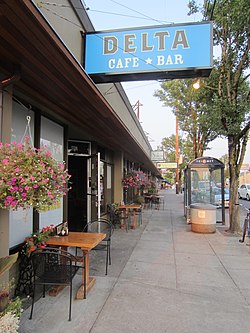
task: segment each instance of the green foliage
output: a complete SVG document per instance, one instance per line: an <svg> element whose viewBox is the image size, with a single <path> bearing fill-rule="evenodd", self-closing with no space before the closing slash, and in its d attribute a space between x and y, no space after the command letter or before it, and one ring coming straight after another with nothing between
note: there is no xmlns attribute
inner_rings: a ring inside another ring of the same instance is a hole
<svg viewBox="0 0 250 333"><path fill-rule="evenodd" d="M16 317L20 318L22 309L22 299L21 301L20 297L16 297L15 299L10 302L9 303L5 310L4 309L4 313L10 312L16 316Z"/></svg>
<svg viewBox="0 0 250 333"><path fill-rule="evenodd" d="M218 122L215 114L211 117L213 111L210 104L215 93L214 89L206 90L206 92L199 90L195 90L193 87L194 80L190 79L183 80L175 80L163 82L161 85L161 89L155 92L154 96L158 97L162 101L164 105L171 107L173 112L178 118L179 127L186 135L188 143L189 141L188 147L192 141L193 158L203 155L203 151L207 148L209 142L213 141L217 135L216 131ZM191 157L190 151L188 154Z"/></svg>
<svg viewBox="0 0 250 333"><path fill-rule="evenodd" d="M215 6L208 6L202 10L205 18L209 18L213 11L213 28L214 44L220 53L209 80L213 80L216 91L211 101L211 109L217 112L218 123L219 127L217 133L228 138L229 165L230 185L230 199L231 203L230 218L230 232L239 232L240 230L237 189L239 180L240 169L243 162L247 144L250 126L250 114L249 110L250 88L249 84L250 46L250 11L249 0L217 0ZM190 12L193 13L198 9L195 1L189 1Z"/></svg>
<svg viewBox="0 0 250 333"><path fill-rule="evenodd" d="M177 136L173 135L169 137L167 137L162 139L162 146L159 148L164 150L167 162L175 162L176 160L176 137ZM179 137L179 156L182 155L184 163L188 163L194 159L194 156L193 145L189 137L183 138Z"/></svg>

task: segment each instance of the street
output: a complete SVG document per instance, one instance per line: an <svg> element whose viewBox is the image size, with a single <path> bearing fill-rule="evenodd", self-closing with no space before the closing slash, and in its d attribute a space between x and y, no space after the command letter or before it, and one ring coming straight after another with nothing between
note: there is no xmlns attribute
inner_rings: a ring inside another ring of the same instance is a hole
<svg viewBox="0 0 250 333"><path fill-rule="evenodd" d="M240 206L241 205L245 206L243 208L245 207L249 209L250 207L250 201L248 201L244 199L239 199Z"/></svg>

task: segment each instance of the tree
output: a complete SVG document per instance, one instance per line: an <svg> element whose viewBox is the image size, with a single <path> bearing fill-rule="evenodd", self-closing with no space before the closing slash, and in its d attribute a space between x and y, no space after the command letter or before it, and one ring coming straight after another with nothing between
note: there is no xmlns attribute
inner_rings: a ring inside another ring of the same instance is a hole
<svg viewBox="0 0 250 333"><path fill-rule="evenodd" d="M239 210L237 189L239 184L239 176L242 163L244 159L250 126L249 115L249 106L250 92L248 79L250 75L249 71L250 55L249 57L250 43L250 11L249 0L216 0L211 5L206 1L206 8L199 8L203 13L205 18L213 19L214 25L214 45L220 49L220 55L218 63L212 72L213 77L216 84L216 95L214 98L212 107L218 111L220 130L219 128L218 133L228 138L228 152L230 183L230 223L229 232L236 233L240 232ZM198 9L196 1L189 1L190 14L195 13Z"/></svg>
<svg viewBox="0 0 250 333"><path fill-rule="evenodd" d="M175 162L176 160L176 137L175 135L171 135L170 137L163 138L161 144L161 148L165 153L166 158L167 162ZM194 159L194 155L192 147L192 143L188 138L184 139L179 137L179 152L178 156L182 156L182 160L186 163L188 163Z"/></svg>
<svg viewBox="0 0 250 333"><path fill-rule="evenodd" d="M203 151L207 149L208 143L214 140L217 136L213 119L209 114L208 107L210 100L210 94L205 94L202 92L194 90L193 85L194 81L191 79L186 79L184 80L177 80L162 82L160 87L163 89L157 90L154 94L154 96L158 97L165 105L173 108L173 112L178 118L179 127L182 131L187 133L187 140L191 141L193 146L193 158L203 156Z"/></svg>

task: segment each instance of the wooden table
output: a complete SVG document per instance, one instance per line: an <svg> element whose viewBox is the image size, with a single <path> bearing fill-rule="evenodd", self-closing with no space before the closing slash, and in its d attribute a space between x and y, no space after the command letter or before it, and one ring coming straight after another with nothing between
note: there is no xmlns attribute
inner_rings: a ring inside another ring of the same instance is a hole
<svg viewBox="0 0 250 333"><path fill-rule="evenodd" d="M152 199L151 205L154 204L158 206L156 207L155 205L155 209L158 209L159 210L161 202L163 205L163 211L164 209L164 196L158 195L152 195L151 197L151 201ZM154 202L154 199L158 200Z"/></svg>
<svg viewBox="0 0 250 333"><path fill-rule="evenodd" d="M89 276L89 252L103 240L106 236L106 234L102 233L73 232L69 232L69 236L53 236L49 238L46 242L47 245L52 246L61 247L65 249L68 247L79 247L83 251L86 256L86 293L88 293L95 283L95 278ZM79 289L76 296L77 299L84 299L84 268L82 271L82 284ZM82 263L84 267L84 263L82 262Z"/></svg>
<svg viewBox="0 0 250 333"><path fill-rule="evenodd" d="M124 210L123 211L125 224L126 222L126 215L127 213L125 212L129 209L132 209L133 211L133 225L131 227L132 229L136 229L137 224L136 223L136 211L137 209L141 209L141 205L137 204L126 204L118 206L118 209Z"/></svg>
<svg viewBox="0 0 250 333"><path fill-rule="evenodd" d="M150 206L151 208L151 205L152 195L144 195L144 199L145 203L144 202L144 207L148 209Z"/></svg>

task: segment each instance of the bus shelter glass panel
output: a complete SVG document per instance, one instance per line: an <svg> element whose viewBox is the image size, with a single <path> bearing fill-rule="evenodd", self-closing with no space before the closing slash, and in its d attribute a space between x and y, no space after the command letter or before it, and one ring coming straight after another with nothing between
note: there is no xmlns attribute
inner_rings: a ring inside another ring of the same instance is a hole
<svg viewBox="0 0 250 333"><path fill-rule="evenodd" d="M203 168L191 170L191 203L207 203L212 204L216 206L221 206L222 202L221 200L222 194L220 169L210 170Z"/></svg>
<svg viewBox="0 0 250 333"><path fill-rule="evenodd" d="M220 161L214 158L210 157L200 157L191 162L186 168L184 174L185 181L184 200L184 212L186 217L187 211L191 204L195 204L199 203L204 204L211 204L217 207L217 222L225 223L225 207L229 207L229 194L228 189L224 189L224 164Z"/></svg>

